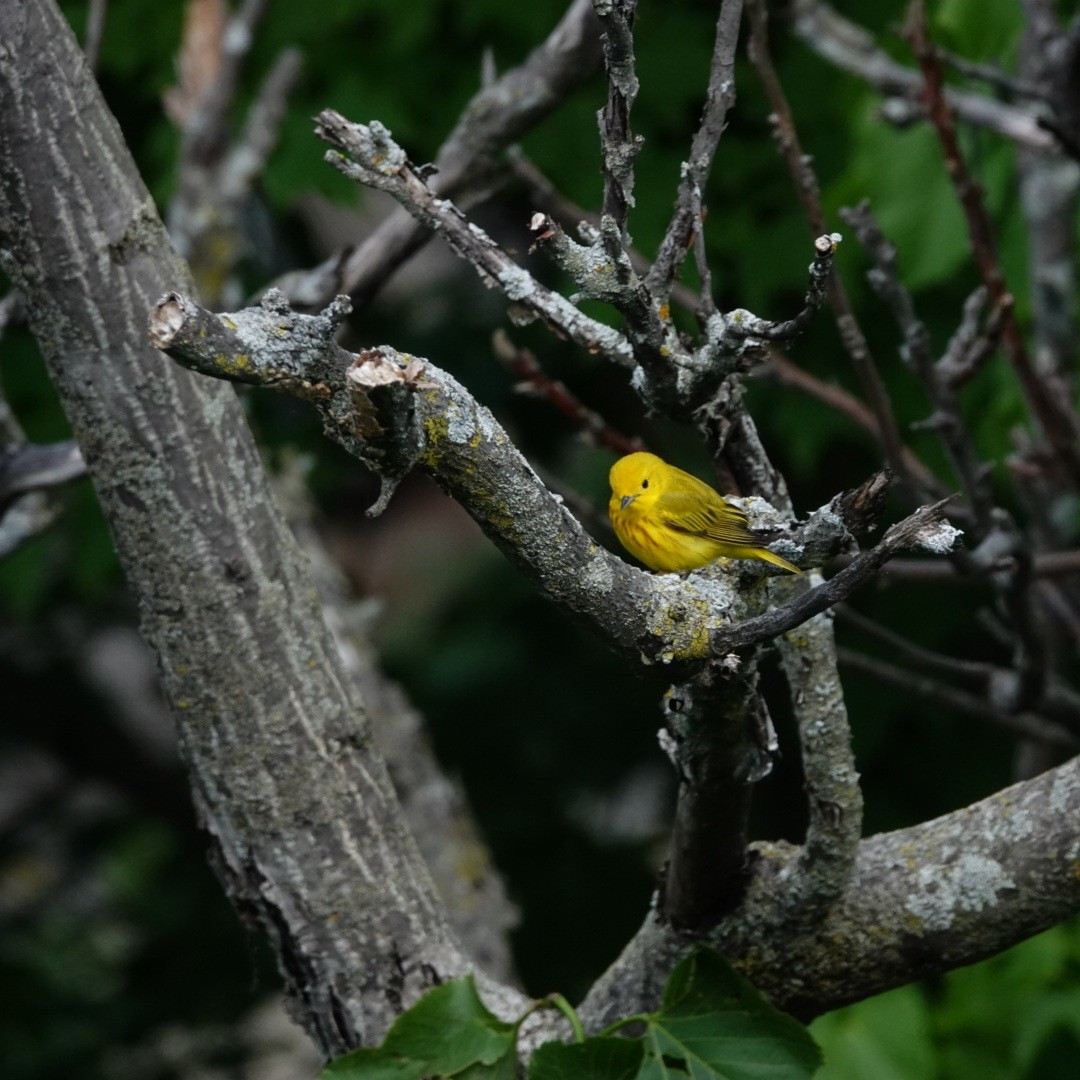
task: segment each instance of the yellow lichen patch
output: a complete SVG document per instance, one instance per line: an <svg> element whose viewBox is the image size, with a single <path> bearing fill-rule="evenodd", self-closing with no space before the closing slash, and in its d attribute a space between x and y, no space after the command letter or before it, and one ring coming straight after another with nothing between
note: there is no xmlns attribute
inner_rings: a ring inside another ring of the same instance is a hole
<svg viewBox="0 0 1080 1080"><path fill-rule="evenodd" d="M702 600L695 600L686 605L664 605L651 632L667 646L657 656L663 662L678 662L704 660L709 656L710 646L708 623L709 604Z"/></svg>
<svg viewBox="0 0 1080 1080"><path fill-rule="evenodd" d="M230 330L235 330L237 327L234 321L231 320L228 316L220 315L219 318L222 323Z"/></svg>
<svg viewBox="0 0 1080 1080"><path fill-rule="evenodd" d="M253 373L256 369L250 355L245 353L235 355L223 354L217 354L214 358L214 367L225 374L244 375Z"/></svg>
<svg viewBox="0 0 1080 1080"><path fill-rule="evenodd" d="M430 414L424 417L422 425L425 434L423 449L419 458L420 463L429 468L434 468L440 458L443 445L447 439L449 431L449 421L445 414Z"/></svg>
<svg viewBox="0 0 1080 1080"><path fill-rule="evenodd" d="M667 303L662 303L659 307L658 314L661 319L666 321L670 319L671 313L670 305Z"/></svg>

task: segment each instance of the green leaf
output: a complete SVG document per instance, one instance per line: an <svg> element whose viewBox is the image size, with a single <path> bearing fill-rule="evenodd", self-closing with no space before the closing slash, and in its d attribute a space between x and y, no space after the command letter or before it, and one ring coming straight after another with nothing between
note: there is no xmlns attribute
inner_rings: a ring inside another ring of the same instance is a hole
<svg viewBox="0 0 1080 1080"><path fill-rule="evenodd" d="M499 1020L486 1008L476 992L473 976L469 975L462 979L450 981L432 990L398 1018L385 1039L383 1049L428 1062L443 1074L451 1075L475 1063L492 1064L514 1047L515 1026Z"/></svg>
<svg viewBox="0 0 1080 1080"><path fill-rule="evenodd" d="M518 1074L518 1059L517 1054L512 1047L511 1050L491 1064L477 1063L456 1074L454 1080L517 1080Z"/></svg>
<svg viewBox="0 0 1080 1080"><path fill-rule="evenodd" d="M641 1040L610 1036L593 1037L580 1044L545 1043L538 1048L529 1065L528 1080L631 1080L638 1076L642 1065L644 1050Z"/></svg>
<svg viewBox="0 0 1080 1080"><path fill-rule="evenodd" d="M731 968L717 953L701 950L677 966L668 981L660 1011L650 1020L645 1037L646 1062L638 1075L640 1080L688 1074L695 1080L803 1080L812 1076L821 1063L821 1053L803 1026L768 1003L750 983Z"/></svg>
<svg viewBox="0 0 1080 1080"><path fill-rule="evenodd" d="M463 1077L469 1079L511 1080L516 1069L515 1026L499 1020L482 1004L471 975L434 988L395 1021L380 1048L356 1050L336 1060L321 1075L320 1080L412 1080L419 1078Z"/></svg>
<svg viewBox="0 0 1080 1080"><path fill-rule="evenodd" d="M425 1075L425 1065L421 1062L388 1053L382 1048L362 1048L350 1052L334 1060L320 1075L319 1080L417 1080Z"/></svg>

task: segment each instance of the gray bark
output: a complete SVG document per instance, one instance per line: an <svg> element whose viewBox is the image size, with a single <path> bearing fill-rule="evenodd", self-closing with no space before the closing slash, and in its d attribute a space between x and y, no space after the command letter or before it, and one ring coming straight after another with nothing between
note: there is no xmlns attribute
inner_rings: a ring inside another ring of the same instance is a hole
<svg viewBox="0 0 1080 1080"><path fill-rule="evenodd" d="M468 970L406 826L364 714L351 698L302 556L277 507L232 389L165 364L146 342L146 312L165 288L189 287L188 271L169 248L167 235L67 25L49 0L12 0L0 6L0 245L4 268L23 295L31 323L90 471L140 612L142 631L158 655L164 688L173 709L199 812L231 899L273 941L300 1020L328 1055L377 1038L399 1010L432 982Z"/></svg>

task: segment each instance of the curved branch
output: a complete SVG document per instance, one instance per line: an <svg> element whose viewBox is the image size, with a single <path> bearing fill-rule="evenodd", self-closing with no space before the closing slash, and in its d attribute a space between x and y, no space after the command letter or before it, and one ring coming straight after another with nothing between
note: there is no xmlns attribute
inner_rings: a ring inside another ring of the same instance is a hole
<svg viewBox="0 0 1080 1080"><path fill-rule="evenodd" d="M1080 834L1080 757L1065 764L968 807L914 827L872 837L860 843L851 887L811 929L780 884L795 871L801 852L787 845L758 845L754 877L742 905L707 937L780 1006L805 1019L930 975L939 974L994 955L1080 911ZM655 1008L668 973L695 942L651 917L590 992L580 1011L588 1029L596 1030L616 1018Z"/></svg>
<svg viewBox="0 0 1080 1080"><path fill-rule="evenodd" d="M860 555L836 577L781 606L757 615L769 602L764 591L737 589L735 574L712 571L687 576L646 574L602 549L542 482L493 417L451 376L432 365L384 346L352 356L333 341L334 330L349 308L344 296L319 317L292 313L282 294L272 290L258 307L227 315L213 315L185 297L169 293L157 303L151 317L151 341L179 362L206 375L277 387L316 405L326 421L326 432L385 478L380 510L397 480L416 464L427 472L463 506L496 545L546 597L600 634L618 652L645 663L691 663L722 657L782 634L841 600L872 578L895 553L915 546L947 551L960 533L942 521L944 502L923 508L890 529L876 547ZM832 525L840 538L846 532L837 517ZM756 565L741 572L760 575L766 571Z"/></svg>

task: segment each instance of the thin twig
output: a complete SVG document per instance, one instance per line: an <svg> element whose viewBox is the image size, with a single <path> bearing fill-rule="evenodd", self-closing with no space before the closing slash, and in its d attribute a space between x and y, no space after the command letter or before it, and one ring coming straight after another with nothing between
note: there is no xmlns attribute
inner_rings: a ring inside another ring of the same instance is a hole
<svg viewBox="0 0 1080 1080"><path fill-rule="evenodd" d="M803 203L812 234L819 235L827 231L818 182L810 158L802 149L788 101L770 56L768 37L768 17L764 0L751 0L748 6L751 28L750 57L760 77L773 111L772 120L778 145ZM925 489L917 486L916 477L908 471L908 461L888 392L854 312L839 274L830 278L830 301L835 312L841 339L851 360L866 400L875 418L876 432L885 453L885 459L915 502Z"/></svg>
<svg viewBox="0 0 1080 1080"><path fill-rule="evenodd" d="M917 668L962 679L981 690L985 690L995 673L1004 670L984 662L958 659L923 647L865 616L847 604L840 604L835 608L838 619L858 631L861 638L872 638L888 648L891 655L909 661Z"/></svg>
<svg viewBox="0 0 1080 1080"><path fill-rule="evenodd" d="M994 501L991 483L992 467L980 462L962 412L955 382L942 372L932 353L929 333L915 311L914 301L899 277L896 247L885 238L867 202L863 201L857 207L841 210L842 219L855 230L860 242L873 261L874 267L868 275L871 285L890 307L904 337L903 357L922 384L934 410L933 416L920 426L932 428L939 437L973 511L977 532L974 538L977 543L990 528ZM957 354L962 351L964 340L963 336L955 347Z"/></svg>
<svg viewBox="0 0 1080 1080"><path fill-rule="evenodd" d="M872 658L845 648L838 648L837 653L841 664L886 684L902 689L904 693L942 706L962 715L976 719L1035 742L1073 751L1080 745L1080 741L1063 726L1040 715L1028 711L1012 713L996 709L972 694L920 676L913 672L876 658Z"/></svg>
<svg viewBox="0 0 1080 1080"><path fill-rule="evenodd" d="M96 70L99 58L104 31L104 26L108 0L90 0L88 13L84 46L84 53L87 63L91 70Z"/></svg>
<svg viewBox="0 0 1080 1080"><path fill-rule="evenodd" d="M576 425L592 444L612 450L621 456L645 449L643 443L637 439L630 439L611 427L602 416L581 403L561 381L551 379L543 370L533 353L528 349L514 345L505 331L500 329L494 334L493 345L496 357L512 371L525 380L519 388L544 399Z"/></svg>
<svg viewBox="0 0 1080 1080"><path fill-rule="evenodd" d="M909 7L907 34L923 74L923 91L931 122L941 143L947 169L964 213L974 260L992 303L1008 304L1008 293L999 262L981 187L970 174L961 152L952 113L946 98L941 64L930 38L922 0L914 0ZM1053 388L1049 377L1040 377L1031 362L1020 327L1009 306L1002 333L1002 342L1022 388L1033 418L1039 426L1073 487L1080 488L1080 423L1065 388Z"/></svg>
<svg viewBox="0 0 1080 1080"><path fill-rule="evenodd" d="M910 582L956 585L972 585L980 583L980 576L962 572L953 562L946 560L916 559L897 558L891 561L881 577L881 584L888 585L892 579ZM1034 556L1032 573L1034 577L1050 579L1080 575L1080 549L1059 552L1041 553ZM1013 564L1010 556L980 568L986 574L1010 569ZM842 554L836 558L836 566L846 565L852 557Z"/></svg>
<svg viewBox="0 0 1080 1080"><path fill-rule="evenodd" d="M752 337L768 341L787 340L803 332L807 327L824 302L830 282L834 257L840 238L837 234L818 236L814 242L814 259L810 267L808 288L803 309L792 318L779 322L763 319L746 312L732 312L727 316L730 321L728 333L736 337Z"/></svg>
<svg viewBox="0 0 1080 1080"><path fill-rule="evenodd" d="M1045 101L1046 93L1036 83L1009 73L995 65L975 62L943 50L940 54L943 61L954 70L966 78L983 82L999 92L1010 97L1026 98L1036 101Z"/></svg>
<svg viewBox="0 0 1080 1080"><path fill-rule="evenodd" d="M922 82L919 73L895 61L876 45L872 36L861 26L843 17L822 0L794 0L794 30L807 45L830 63L841 69L855 74L886 95L898 95L907 104L918 101ZM949 104L966 123L988 128L1026 148L1045 153L1059 149L1057 138L1041 124L1037 109L1012 105L977 94L949 89L946 93Z"/></svg>
<svg viewBox="0 0 1080 1080"><path fill-rule="evenodd" d="M774 378L782 385L796 389L846 416L861 428L880 441L881 433L876 415L865 403L838 385L819 380L774 348L769 348L767 362L763 369L764 376ZM905 474L913 478L919 489L939 498L947 494L947 489L942 483L909 447L903 445L900 452L905 465ZM950 516L956 517L959 507L950 507Z"/></svg>
<svg viewBox="0 0 1080 1080"><path fill-rule="evenodd" d="M723 0L718 17L707 95L700 123L692 141L690 155L684 166L676 200L676 208L647 279L650 290L657 296L667 296L692 238L700 226L703 195L720 139L726 126L727 114L735 99L734 60L742 14L742 0Z"/></svg>

